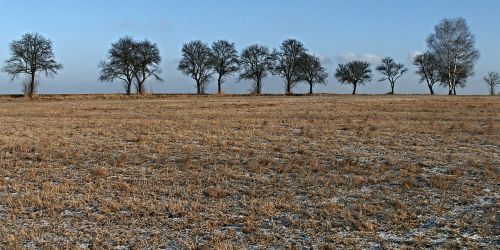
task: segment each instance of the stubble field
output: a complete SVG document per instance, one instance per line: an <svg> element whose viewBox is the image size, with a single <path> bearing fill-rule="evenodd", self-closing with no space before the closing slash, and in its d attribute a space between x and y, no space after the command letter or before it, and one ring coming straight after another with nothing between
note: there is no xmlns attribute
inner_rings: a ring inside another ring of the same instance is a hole
<svg viewBox="0 0 500 250"><path fill-rule="evenodd" d="M0 97L0 248L91 248L140 249L199 248L256 248L309 247L318 248L357 247L361 248L500 247L499 177L500 155L500 97L393 96L147 96L140 99L115 95L96 96L45 96L32 101L21 98Z"/></svg>

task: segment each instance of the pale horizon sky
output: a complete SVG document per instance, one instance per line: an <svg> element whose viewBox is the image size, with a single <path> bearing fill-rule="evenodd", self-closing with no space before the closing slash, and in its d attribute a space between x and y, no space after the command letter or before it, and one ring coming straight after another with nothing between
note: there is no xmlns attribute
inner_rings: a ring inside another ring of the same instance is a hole
<svg viewBox="0 0 500 250"><path fill-rule="evenodd" d="M327 86L317 86L314 92L336 93L350 93L353 87L339 84L333 77L336 65L354 59L363 59L376 64L382 57L389 56L406 65L411 70L396 84L396 93L419 94L428 94L426 84L419 84L411 58L415 53L426 49L425 40L443 18L465 17L476 38L476 46L482 55L475 67L475 75L468 80L466 88L458 90L458 94L488 94L488 88L482 78L490 71L500 71L500 0L473 0L379 0L375 1L359 0L231 0L163 0L100 0L29 0L23 1L1 0L0 16L0 62L2 66L9 55L9 43L20 38L25 33L36 32L52 40L57 61L64 65L64 69L52 79L41 78L39 93L123 93L121 82L109 84L98 82L99 72L98 63L105 58L111 43L126 35L139 39L148 39L158 44L162 57L163 83L148 81L147 88L150 93L192 93L196 91L194 81L176 70L183 43L198 39L208 43L222 38L235 43L239 51L251 44L257 43L276 49L284 39L293 38L300 40L313 53L320 56L330 75ZM377 81L381 76L375 72L373 81L358 88L360 94L376 94L389 92L389 83ZM5 73L0 72L0 94L17 94L22 92L21 80L11 81ZM264 81L263 92L268 93L284 93L283 79L268 76ZM249 82L237 82L234 77L222 86L227 93L247 93L250 88ZM211 93L216 92L216 83L212 80L207 91ZM293 89L297 93L307 92L306 85ZM446 88L437 87L437 94L447 94Z"/></svg>

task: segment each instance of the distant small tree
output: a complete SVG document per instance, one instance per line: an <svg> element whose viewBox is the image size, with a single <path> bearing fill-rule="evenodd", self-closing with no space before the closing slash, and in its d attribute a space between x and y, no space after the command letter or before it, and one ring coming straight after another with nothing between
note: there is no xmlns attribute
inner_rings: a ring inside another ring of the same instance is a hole
<svg viewBox="0 0 500 250"><path fill-rule="evenodd" d="M294 39L289 39L284 41L281 45L279 50L274 50L271 56L273 60L272 72L276 75L282 76L286 81L286 94L292 94L292 90L299 81L300 83L299 65L299 61L302 56L307 52L307 50L302 43Z"/></svg>
<svg viewBox="0 0 500 250"><path fill-rule="evenodd" d="M240 80L246 79L254 81L252 93L257 94L261 94L262 90L262 80L267 76L272 64L269 51L267 47L255 44L248 47L243 50L240 57L240 63L242 71L239 77Z"/></svg>
<svg viewBox="0 0 500 250"><path fill-rule="evenodd" d="M211 57L213 70L217 73L218 90L218 94L222 94L222 84L225 80L225 77L238 71L239 67L238 53L236 49L234 44L224 40L220 40L212 43L212 55Z"/></svg>
<svg viewBox="0 0 500 250"><path fill-rule="evenodd" d="M370 68L370 64L368 62L360 61L355 61L345 64L339 64L336 72L335 76L339 82L353 85L353 90L352 94L354 95L356 93L356 89L358 85L364 85L368 81L372 80L372 72Z"/></svg>
<svg viewBox="0 0 500 250"><path fill-rule="evenodd" d="M391 88L391 90L390 94L394 94L394 90L396 82L399 78L405 74L408 70L403 64L399 64L395 62L393 58L389 57L386 57L382 59L382 63L376 67L376 69L379 73L383 75L383 77L378 81L384 81L388 80L390 84Z"/></svg>
<svg viewBox="0 0 500 250"><path fill-rule="evenodd" d="M212 52L208 45L199 40L193 41L183 45L182 53L182 57L177 68L185 74L193 78L196 82L197 90L197 94L204 94L209 81L212 76L213 72L211 57Z"/></svg>
<svg viewBox="0 0 500 250"><path fill-rule="evenodd" d="M107 61L100 62L99 67L101 70L99 80L103 82L112 82L117 79L121 80L123 81L125 90L127 95L131 94L132 85L135 77L134 72L134 51L136 46L136 42L130 37L123 37L116 42L112 44L108 52L108 57Z"/></svg>
<svg viewBox="0 0 500 250"><path fill-rule="evenodd" d="M6 61L6 65L1 69L12 77L10 79L14 80L20 75L27 75L28 79L25 83L23 92L31 98L36 93L37 83L37 78L39 73L43 74L47 77L52 77L57 74L58 70L62 69L63 65L56 62L52 47L52 42L48 39L36 33L24 34L20 40L14 41L10 43L11 57Z"/></svg>
<svg viewBox="0 0 500 250"><path fill-rule="evenodd" d="M433 86L434 88L435 83L439 82L440 78L440 73L439 62L434 54L428 51L424 53L416 56L413 63L417 68L416 72L420 77L419 83L426 82L429 89L431 95L434 95L434 91Z"/></svg>
<svg viewBox="0 0 500 250"><path fill-rule="evenodd" d="M489 72L487 76L484 77L484 79L487 84L490 88L490 95L495 95L495 89L497 85L500 85L500 74L497 72Z"/></svg>
<svg viewBox="0 0 500 250"><path fill-rule="evenodd" d="M327 81L328 74L325 69L326 68L322 67L320 59L316 56L307 54L305 53L299 61L299 70L300 80L306 82L309 86L309 94L313 95L313 86L317 84L321 84L326 85Z"/></svg>
<svg viewBox="0 0 500 250"><path fill-rule="evenodd" d="M161 71L160 67L161 59L160 53L157 45L147 40L143 40L145 41L136 42L134 47L133 54L133 74L136 81L136 90L138 94L145 94L145 82L148 78L153 77L159 81L163 81L159 75Z"/></svg>
<svg viewBox="0 0 500 250"><path fill-rule="evenodd" d="M475 47L475 38L464 18L457 18L455 19L445 19L435 26L435 32L428 37L427 43L430 50L438 59L440 67L440 79L441 85L448 87L449 91L449 95L456 95L456 87L465 87L465 83L468 77L472 76L474 72L474 65L480 56L479 52Z"/></svg>

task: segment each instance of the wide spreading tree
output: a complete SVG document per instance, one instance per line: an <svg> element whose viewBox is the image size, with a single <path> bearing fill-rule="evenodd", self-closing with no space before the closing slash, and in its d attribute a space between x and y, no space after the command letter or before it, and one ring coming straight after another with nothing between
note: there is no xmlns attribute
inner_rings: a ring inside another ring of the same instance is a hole
<svg viewBox="0 0 500 250"><path fill-rule="evenodd" d="M14 80L21 75L26 75L27 79L24 85L24 93L31 98L33 97L36 92L38 84L37 80L40 74L50 77L56 75L58 71L62 69L63 65L56 62L52 47L52 42L48 39L37 33L30 33L22 36L22 39L13 41L10 45L10 51L11 57L7 60L5 65L2 70L11 76L11 79Z"/></svg>

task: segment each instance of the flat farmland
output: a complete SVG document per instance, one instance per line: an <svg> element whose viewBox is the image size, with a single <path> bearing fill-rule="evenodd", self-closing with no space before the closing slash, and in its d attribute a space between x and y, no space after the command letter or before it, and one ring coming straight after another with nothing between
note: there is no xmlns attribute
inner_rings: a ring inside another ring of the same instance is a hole
<svg viewBox="0 0 500 250"><path fill-rule="evenodd" d="M349 96L345 95L291 96L147 96L139 98L111 95L76 96L42 96L32 101L22 98L0 97L0 245L7 249L18 248L44 249L53 248L169 249L174 248L339 248L428 248L500 248L499 180L500 167L500 98L471 96Z"/></svg>

